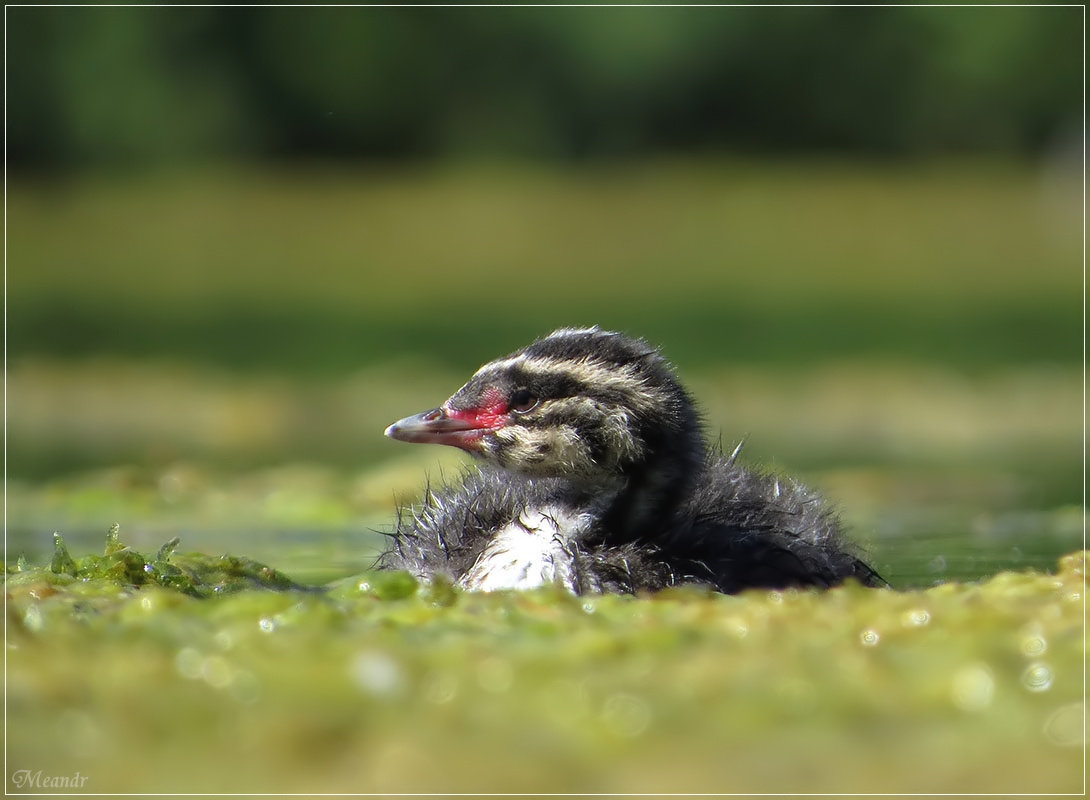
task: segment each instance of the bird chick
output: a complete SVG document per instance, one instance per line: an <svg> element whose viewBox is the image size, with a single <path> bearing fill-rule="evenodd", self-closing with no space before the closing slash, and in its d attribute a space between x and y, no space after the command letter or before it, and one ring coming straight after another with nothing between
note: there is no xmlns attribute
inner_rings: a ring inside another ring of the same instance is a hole
<svg viewBox="0 0 1090 800"><path fill-rule="evenodd" d="M379 560L383 567L406 569L424 578L441 573L466 589L491 590L561 584L574 593L610 591L629 593L694 582L728 593L751 587L830 586L852 577L870 585L885 585L875 572L856 557L842 539L837 518L820 497L797 483L743 468L708 445L694 403L659 350L643 340L594 328L558 330L507 356L485 364L440 407L401 420L388 427L385 435L406 442L447 444L465 450L481 462L481 469L468 471L459 483L426 492L422 506L401 510L390 550Z"/></svg>

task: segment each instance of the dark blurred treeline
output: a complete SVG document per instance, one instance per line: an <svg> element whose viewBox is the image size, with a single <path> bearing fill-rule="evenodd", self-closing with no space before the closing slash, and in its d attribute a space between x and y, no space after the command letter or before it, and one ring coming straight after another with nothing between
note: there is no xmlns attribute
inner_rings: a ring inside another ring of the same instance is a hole
<svg viewBox="0 0 1090 800"><path fill-rule="evenodd" d="M1024 153L1037 151L1081 125L1082 11L1079 7L738 8L248 8L165 7L23 7L7 9L8 157L11 166L121 165L220 157L429 157L477 154L572 158L665 151L844 151L898 155L973 151Z"/></svg>

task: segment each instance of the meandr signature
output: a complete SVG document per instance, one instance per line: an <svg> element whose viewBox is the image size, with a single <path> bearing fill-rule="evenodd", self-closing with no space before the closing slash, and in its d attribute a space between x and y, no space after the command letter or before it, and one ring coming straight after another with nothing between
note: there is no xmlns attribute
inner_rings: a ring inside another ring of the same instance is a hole
<svg viewBox="0 0 1090 800"><path fill-rule="evenodd" d="M46 789L65 788L76 789L83 788L89 776L83 775L78 771L71 775L49 775L40 770L21 769L13 772L11 776L11 783L15 789Z"/></svg>

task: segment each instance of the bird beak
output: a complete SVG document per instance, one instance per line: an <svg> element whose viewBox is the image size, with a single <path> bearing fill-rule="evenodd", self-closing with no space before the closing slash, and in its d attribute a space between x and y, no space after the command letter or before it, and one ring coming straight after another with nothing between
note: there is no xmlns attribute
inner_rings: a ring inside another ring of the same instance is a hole
<svg viewBox="0 0 1090 800"><path fill-rule="evenodd" d="M441 407L402 419L389 426L385 431L385 435L396 440L413 443L433 443L454 446L469 451L480 450L479 440L486 434L493 431L495 427L484 423L474 415L456 411L452 412L445 407Z"/></svg>

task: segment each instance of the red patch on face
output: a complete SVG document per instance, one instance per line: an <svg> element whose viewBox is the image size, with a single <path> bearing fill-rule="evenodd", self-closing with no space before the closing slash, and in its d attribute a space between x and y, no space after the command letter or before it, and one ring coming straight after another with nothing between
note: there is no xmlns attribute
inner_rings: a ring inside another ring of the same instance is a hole
<svg viewBox="0 0 1090 800"><path fill-rule="evenodd" d="M501 428L508 423L508 400L501 391L494 387L490 387L481 394L480 404L476 407L464 409L447 408L447 413L450 417L465 421L484 432Z"/></svg>

